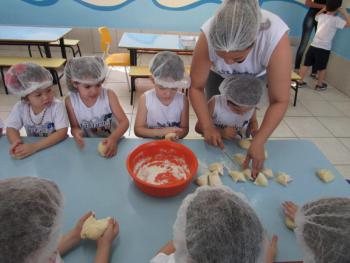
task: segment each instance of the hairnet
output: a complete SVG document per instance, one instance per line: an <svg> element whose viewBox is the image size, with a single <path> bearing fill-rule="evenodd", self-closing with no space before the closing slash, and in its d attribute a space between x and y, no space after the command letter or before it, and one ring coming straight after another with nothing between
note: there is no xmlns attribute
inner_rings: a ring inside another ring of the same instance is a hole
<svg viewBox="0 0 350 263"><path fill-rule="evenodd" d="M305 204L302 208L298 210L295 220L297 227L295 230L296 236L299 243L304 252L304 262L311 263L343 263L350 262L350 198L326 198Z"/></svg>
<svg viewBox="0 0 350 263"><path fill-rule="evenodd" d="M46 261L57 249L59 237L59 223L63 206L63 198L56 184L52 181L31 177L15 177L15 178L0 180L0 227L1 231L0 240L0 262L12 263L29 262L41 263Z"/></svg>
<svg viewBox="0 0 350 263"><path fill-rule="evenodd" d="M13 65L5 74L5 82L7 87L11 93L17 96L24 97L38 89L44 89L49 87L53 85L53 78L50 72L46 69L36 64L27 62L25 63L21 63Z"/></svg>
<svg viewBox="0 0 350 263"><path fill-rule="evenodd" d="M228 51L239 51L244 50L251 46L256 40L260 26L261 20L261 13L258 1L256 0L225 0L220 6L212 22L209 33L209 41L215 50L230 52Z"/></svg>
<svg viewBox="0 0 350 263"><path fill-rule="evenodd" d="M72 82L77 82L82 84L91 85L95 85L104 81L107 73L107 68L102 58L95 56L86 56L84 57L78 57L70 59L67 63L64 70L65 74L66 82L67 86L70 91L77 91L74 87Z"/></svg>
<svg viewBox="0 0 350 263"><path fill-rule="evenodd" d="M246 201L242 199L229 188L224 186L214 187L203 186L198 188L194 193L187 196L179 209L173 229L174 233L175 257L175 262L186 262L209 263L213 262L230 263L239 263L243 262L248 263L262 262L265 257L266 248L266 238L261 224L256 214Z"/></svg>
<svg viewBox="0 0 350 263"><path fill-rule="evenodd" d="M220 85L219 88L220 93L226 96L227 99L237 105L242 106L256 106L259 102L263 92L264 83L253 75L245 74L237 74L224 79Z"/></svg>
<svg viewBox="0 0 350 263"><path fill-rule="evenodd" d="M189 88L190 84L190 78L187 76L185 76L185 71L184 64L181 58L176 54L172 52L167 51L163 51L156 54L153 58L150 64L150 70L152 74L154 80L156 84L166 88Z"/></svg>

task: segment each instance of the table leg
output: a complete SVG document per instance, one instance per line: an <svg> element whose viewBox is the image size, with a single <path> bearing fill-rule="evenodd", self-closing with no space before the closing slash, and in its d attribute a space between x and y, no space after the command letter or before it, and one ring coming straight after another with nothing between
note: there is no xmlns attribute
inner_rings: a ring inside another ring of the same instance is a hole
<svg viewBox="0 0 350 263"><path fill-rule="evenodd" d="M52 56L51 55L50 46L49 48L49 43L45 43L44 46L45 54L47 58L51 58Z"/></svg>
<svg viewBox="0 0 350 263"><path fill-rule="evenodd" d="M137 50L135 49L130 49L129 52L130 54L131 66L136 66L137 64Z"/></svg>
<svg viewBox="0 0 350 263"><path fill-rule="evenodd" d="M64 39L63 37L59 39L60 45L61 50L62 58L66 58L65 59L67 58L66 53L65 47L64 44ZM74 52L73 53L74 55Z"/></svg>

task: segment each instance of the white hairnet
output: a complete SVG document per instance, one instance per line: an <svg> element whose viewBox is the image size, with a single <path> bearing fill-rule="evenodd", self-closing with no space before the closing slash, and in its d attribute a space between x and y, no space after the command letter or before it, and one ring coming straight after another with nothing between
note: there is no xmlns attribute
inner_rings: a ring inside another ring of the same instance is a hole
<svg viewBox="0 0 350 263"><path fill-rule="evenodd" d="M59 237L59 223L63 206L63 198L56 184L52 181L31 177L15 177L15 178L0 180L0 227L1 231L0 238L0 262L13 263L26 263L31 262L40 263L44 262L47 263L48 259L57 249Z"/></svg>
<svg viewBox="0 0 350 263"><path fill-rule="evenodd" d="M25 63L19 63L12 66L5 74L5 82L7 87L11 93L17 96L24 97L38 89L44 89L49 87L53 85L53 78L51 73L46 69L36 64L27 62Z"/></svg>
<svg viewBox="0 0 350 263"><path fill-rule="evenodd" d="M249 48L256 40L260 26L261 20L261 13L258 1L256 0L224 0L213 19L209 33L209 40L215 50L230 52L228 51L240 51Z"/></svg>
<svg viewBox="0 0 350 263"><path fill-rule="evenodd" d="M74 87L72 82L77 82L82 84L91 85L95 85L104 81L107 73L107 68L102 58L95 56L87 56L83 57L76 57L69 60L66 65L64 70L66 81L67 86L70 91L78 91Z"/></svg>
<svg viewBox="0 0 350 263"><path fill-rule="evenodd" d="M214 187L203 186L198 188L194 193L187 196L182 203L177 214L177 218L173 227L174 234L175 258L176 262L210 263L215 262L226 263L253 263L262 262L265 257L267 240L265 236L263 228L256 214L246 201L241 198L229 188L224 186Z"/></svg>
<svg viewBox="0 0 350 263"><path fill-rule="evenodd" d="M263 92L264 84L261 80L257 78L253 75L245 74L235 74L237 75L232 75L224 79L219 86L219 90L221 94L225 95L227 99L237 105L242 106L256 106L259 102Z"/></svg>
<svg viewBox="0 0 350 263"><path fill-rule="evenodd" d="M297 227L295 230L296 236L299 243L304 252L304 262L311 263L346 263L350 262L350 198L326 198L305 204L302 208L298 210L295 220Z"/></svg>
<svg viewBox="0 0 350 263"><path fill-rule="evenodd" d="M184 64L181 58L176 54L172 52L167 51L163 51L156 54L150 63L150 70L152 74L154 80L156 84L161 86L165 88L190 88L190 78L185 75L185 69Z"/></svg>

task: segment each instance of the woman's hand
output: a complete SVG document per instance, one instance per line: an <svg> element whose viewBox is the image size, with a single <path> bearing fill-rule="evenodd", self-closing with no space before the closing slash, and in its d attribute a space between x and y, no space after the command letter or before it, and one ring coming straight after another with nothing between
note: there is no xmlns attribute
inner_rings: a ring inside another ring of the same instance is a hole
<svg viewBox="0 0 350 263"><path fill-rule="evenodd" d="M263 167L265 158L264 144L260 143L253 139L249 148L247 152L247 155L243 165L246 169L249 165L250 161L252 161L252 167L251 165L252 171L252 177L255 179Z"/></svg>
<svg viewBox="0 0 350 263"><path fill-rule="evenodd" d="M203 134L204 138L207 143L216 147L220 147L222 150L224 147L224 146L221 135L217 128L216 128L212 126L205 129L203 129Z"/></svg>

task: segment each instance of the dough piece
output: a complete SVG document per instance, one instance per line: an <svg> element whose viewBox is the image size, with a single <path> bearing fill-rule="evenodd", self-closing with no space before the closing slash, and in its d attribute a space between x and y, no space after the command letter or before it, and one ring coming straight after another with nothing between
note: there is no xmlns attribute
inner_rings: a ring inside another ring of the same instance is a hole
<svg viewBox="0 0 350 263"><path fill-rule="evenodd" d="M238 154L240 153L236 154L233 156L233 158L240 166L242 166L245 160L246 156L242 154Z"/></svg>
<svg viewBox="0 0 350 263"><path fill-rule="evenodd" d="M208 174L204 174L200 176L195 179L195 183L199 186L208 185Z"/></svg>
<svg viewBox="0 0 350 263"><path fill-rule="evenodd" d="M244 139L240 140L238 144L239 144L239 146L243 149L248 150L251 144L251 141L248 139Z"/></svg>
<svg viewBox="0 0 350 263"><path fill-rule="evenodd" d="M259 173L257 177L254 182L254 184L258 185L259 186L265 187L268 186L268 181L264 175L263 173Z"/></svg>
<svg viewBox="0 0 350 263"><path fill-rule="evenodd" d="M223 185L218 172L216 171L211 173L210 173L208 177L209 185L212 186L219 186Z"/></svg>
<svg viewBox="0 0 350 263"><path fill-rule="evenodd" d="M276 182L280 183L282 185L287 186L292 180L292 178L287 174L283 172L280 172L276 173Z"/></svg>
<svg viewBox="0 0 350 263"><path fill-rule="evenodd" d="M268 168L264 168L262 171L262 172L265 176L266 178L271 179L274 177L273 172L272 170Z"/></svg>
<svg viewBox="0 0 350 263"><path fill-rule="evenodd" d="M235 182L245 182L246 180L245 176L244 176L243 172L236 171L232 170L233 171L229 171L229 174Z"/></svg>
<svg viewBox="0 0 350 263"><path fill-rule="evenodd" d="M99 154L103 157L105 157L106 147L103 143L102 140L98 145L98 150Z"/></svg>
<svg viewBox="0 0 350 263"><path fill-rule="evenodd" d="M316 172L317 176L325 183L328 183L334 180L335 178L333 174L330 170L324 169L318 169Z"/></svg>
<svg viewBox="0 0 350 263"><path fill-rule="evenodd" d="M86 219L83 225L82 230L80 234L82 239L87 239L96 240L103 234L106 229L108 225L108 221L109 221L111 217L103 218L105 219L96 220L96 218L92 215L87 219Z"/></svg>
<svg viewBox="0 0 350 263"><path fill-rule="evenodd" d="M178 140L178 137L176 133L171 132L171 133L166 134L165 136L165 140L171 141L175 141Z"/></svg>
<svg viewBox="0 0 350 263"><path fill-rule="evenodd" d="M243 173L246 178L247 179L251 181L253 181L253 176L252 178L251 171L252 173L251 169L247 168L248 169L244 169L243 172Z"/></svg>
<svg viewBox="0 0 350 263"><path fill-rule="evenodd" d="M209 170L212 172L218 172L218 173L221 177L224 173L224 167L223 163L217 162L215 163L213 163L209 165Z"/></svg>
<svg viewBox="0 0 350 263"><path fill-rule="evenodd" d="M286 225L288 229L293 230L296 228L296 225L294 221L288 217L286 215L285 220L285 225Z"/></svg>

